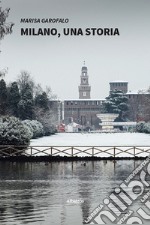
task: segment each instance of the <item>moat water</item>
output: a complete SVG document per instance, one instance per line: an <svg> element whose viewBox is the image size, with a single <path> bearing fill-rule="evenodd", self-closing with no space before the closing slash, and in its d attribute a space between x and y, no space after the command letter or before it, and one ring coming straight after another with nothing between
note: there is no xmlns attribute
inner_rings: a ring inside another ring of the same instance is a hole
<svg viewBox="0 0 150 225"><path fill-rule="evenodd" d="M83 222L98 205L103 203L104 198L110 195L112 191L122 183L128 176L142 161L127 160L111 161L107 161L88 161L85 166L82 162L53 162L45 165L45 162L35 163L24 163L0 162L0 224L5 225L18 225L23 224L48 225L52 224L57 225L68 225L83 224ZM143 207L143 203L136 199L130 207L130 209L136 211L140 206ZM145 193L149 190L145 187L144 191Z"/></svg>

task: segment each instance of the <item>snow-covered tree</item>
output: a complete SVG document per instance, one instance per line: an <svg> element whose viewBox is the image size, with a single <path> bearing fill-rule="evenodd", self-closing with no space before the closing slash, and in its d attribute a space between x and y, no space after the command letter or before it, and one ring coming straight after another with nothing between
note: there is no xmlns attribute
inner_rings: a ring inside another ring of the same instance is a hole
<svg viewBox="0 0 150 225"><path fill-rule="evenodd" d="M128 109L128 99L123 92L118 90L115 90L110 93L110 94L106 99L105 106L104 104L105 110L105 112L108 113L118 113L121 120L122 119L123 119Z"/></svg>

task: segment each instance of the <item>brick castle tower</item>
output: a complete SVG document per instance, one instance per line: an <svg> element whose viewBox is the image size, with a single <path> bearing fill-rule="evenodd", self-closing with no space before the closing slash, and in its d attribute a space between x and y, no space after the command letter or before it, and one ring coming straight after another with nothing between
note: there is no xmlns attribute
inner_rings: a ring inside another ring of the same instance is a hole
<svg viewBox="0 0 150 225"><path fill-rule="evenodd" d="M80 75L81 82L79 88L78 86L79 90L79 99L89 99L91 98L90 94L91 90L91 86L89 84L88 78L89 79L87 67L86 68L85 63L84 61L84 65L81 70L81 77Z"/></svg>

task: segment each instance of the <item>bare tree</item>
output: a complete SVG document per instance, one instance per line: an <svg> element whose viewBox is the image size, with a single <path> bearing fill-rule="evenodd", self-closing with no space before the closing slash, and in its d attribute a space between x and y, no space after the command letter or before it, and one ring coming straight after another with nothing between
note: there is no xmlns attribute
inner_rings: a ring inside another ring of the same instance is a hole
<svg viewBox="0 0 150 225"><path fill-rule="evenodd" d="M21 71L20 75L18 77L17 81L20 91L22 92L25 87L26 87L27 83L28 85L32 91L33 94L34 90L34 85L35 87L34 81L29 72L27 71Z"/></svg>
<svg viewBox="0 0 150 225"><path fill-rule="evenodd" d="M45 135L49 135L55 133L56 131L56 125L58 125L58 115L51 110L49 109L50 110L46 110L46 111L39 107L36 107L35 110L35 115L37 120L43 125L45 133Z"/></svg>
<svg viewBox="0 0 150 225"><path fill-rule="evenodd" d="M44 92L42 87L41 84L38 84L34 86L34 95L35 97L43 93Z"/></svg>
<svg viewBox="0 0 150 225"><path fill-rule="evenodd" d="M57 99L57 95L52 93L52 91L51 87L47 86L46 85L46 90L45 91L47 95L50 100L56 100Z"/></svg>
<svg viewBox="0 0 150 225"><path fill-rule="evenodd" d="M0 71L0 78L4 78L5 76L8 72L8 68L6 68Z"/></svg>

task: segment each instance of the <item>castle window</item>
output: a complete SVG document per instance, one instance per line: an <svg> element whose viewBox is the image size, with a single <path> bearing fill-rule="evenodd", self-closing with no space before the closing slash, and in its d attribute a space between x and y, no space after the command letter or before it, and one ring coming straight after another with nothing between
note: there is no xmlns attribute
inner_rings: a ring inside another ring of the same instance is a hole
<svg viewBox="0 0 150 225"><path fill-rule="evenodd" d="M83 92L83 96L86 96L86 92Z"/></svg>

